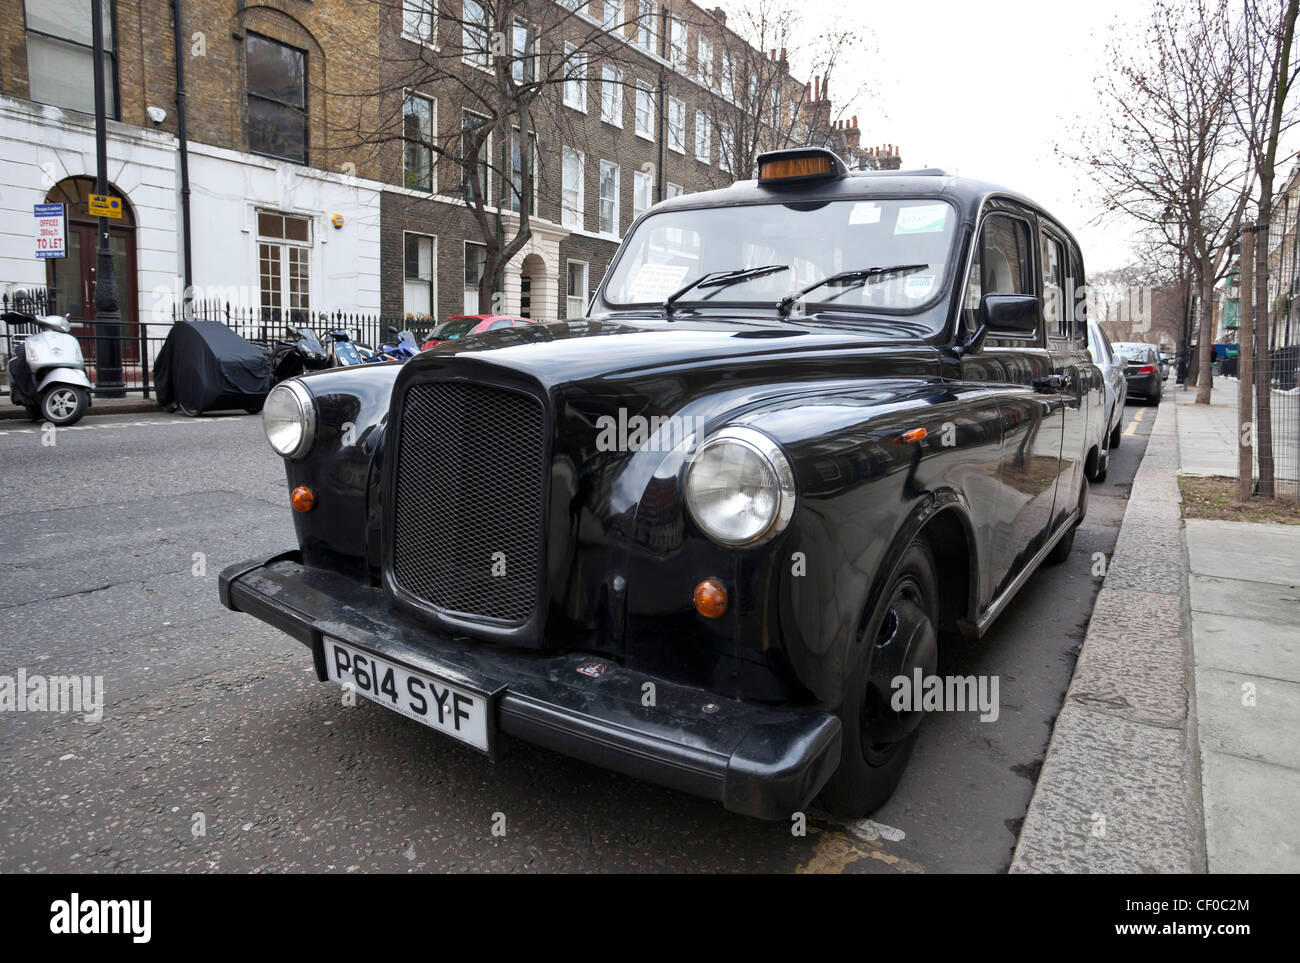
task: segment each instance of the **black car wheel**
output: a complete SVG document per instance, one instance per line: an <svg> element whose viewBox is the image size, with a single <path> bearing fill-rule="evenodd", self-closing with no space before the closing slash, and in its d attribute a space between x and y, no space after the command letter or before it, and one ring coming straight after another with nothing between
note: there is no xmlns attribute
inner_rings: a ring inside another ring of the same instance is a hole
<svg viewBox="0 0 1300 963"><path fill-rule="evenodd" d="M1122 418L1116 422L1110 433L1108 441L1108 449L1114 449L1119 447L1121 443L1123 434L1123 423Z"/></svg>
<svg viewBox="0 0 1300 963"><path fill-rule="evenodd" d="M938 648L938 590L934 563L927 543L916 539L908 547L868 625L868 630L852 669L839 715L843 740L840 766L821 791L820 802L835 816L858 818L876 810L889 798L899 782L915 743L922 715L921 710L899 711L892 708L893 680L901 675L911 681L915 668L921 668L923 677L935 674Z"/></svg>

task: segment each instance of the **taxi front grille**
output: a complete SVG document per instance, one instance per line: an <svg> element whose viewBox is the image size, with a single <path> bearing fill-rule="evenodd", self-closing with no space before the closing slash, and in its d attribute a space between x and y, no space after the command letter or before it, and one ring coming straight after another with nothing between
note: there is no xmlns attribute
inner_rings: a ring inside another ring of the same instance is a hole
<svg viewBox="0 0 1300 963"><path fill-rule="evenodd" d="M401 406L400 446L396 463L392 542L393 576L397 586L417 599L447 613L520 625L529 619L538 604L543 531L544 463L544 413L535 397L512 389L474 383L433 381L409 386Z"/></svg>

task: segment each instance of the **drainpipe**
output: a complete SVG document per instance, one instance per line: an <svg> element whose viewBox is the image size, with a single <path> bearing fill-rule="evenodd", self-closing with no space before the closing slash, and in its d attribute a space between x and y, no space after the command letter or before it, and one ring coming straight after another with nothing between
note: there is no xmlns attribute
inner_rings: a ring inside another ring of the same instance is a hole
<svg viewBox="0 0 1300 963"><path fill-rule="evenodd" d="M188 164L188 151L186 109L186 92L184 70L184 45L183 40L181 0L173 0L172 7L175 51L176 90L181 192L181 213L183 256L183 286L182 317L190 317L192 302L192 257L190 211L190 188Z"/></svg>
<svg viewBox="0 0 1300 963"><path fill-rule="evenodd" d="M656 202L664 201L666 190L665 166L666 158L667 116L667 69L661 65L659 69L658 100L658 135L656 177ZM668 35L670 11L666 5L661 5L661 29L659 33L659 41L660 55L663 56L670 43Z"/></svg>

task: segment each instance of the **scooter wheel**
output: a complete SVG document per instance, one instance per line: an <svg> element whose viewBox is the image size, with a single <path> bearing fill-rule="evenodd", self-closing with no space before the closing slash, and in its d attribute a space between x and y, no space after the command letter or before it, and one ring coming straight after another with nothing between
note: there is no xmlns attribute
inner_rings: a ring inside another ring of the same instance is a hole
<svg viewBox="0 0 1300 963"><path fill-rule="evenodd" d="M42 396L40 414L46 421L57 426L66 427L77 423L84 416L90 405L89 393L85 388L73 385L60 384L50 387Z"/></svg>

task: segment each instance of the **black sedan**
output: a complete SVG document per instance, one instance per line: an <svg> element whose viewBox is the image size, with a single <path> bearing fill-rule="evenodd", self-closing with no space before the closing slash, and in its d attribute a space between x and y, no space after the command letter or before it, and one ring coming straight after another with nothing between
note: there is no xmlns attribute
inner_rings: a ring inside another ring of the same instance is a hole
<svg viewBox="0 0 1300 963"><path fill-rule="evenodd" d="M1121 343L1113 344L1116 355L1123 360L1129 398L1141 398L1151 404L1159 404L1163 393L1163 371L1157 346L1147 343Z"/></svg>

